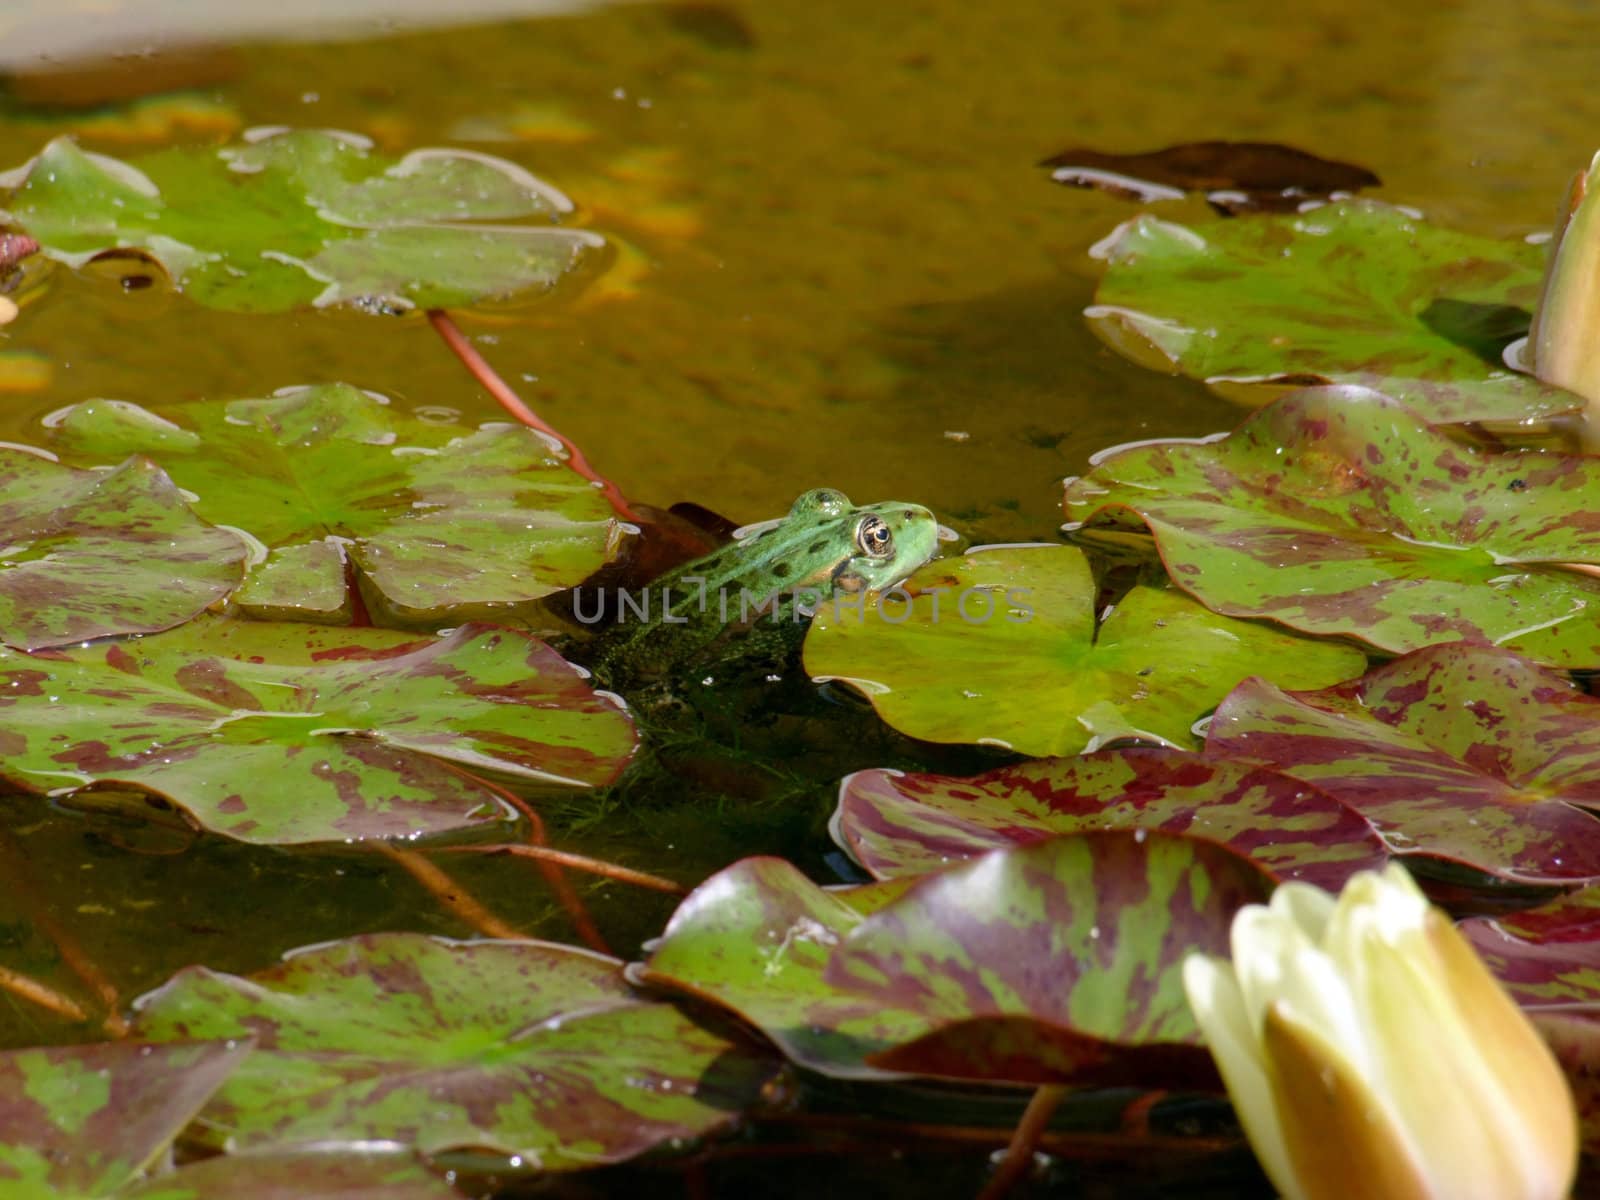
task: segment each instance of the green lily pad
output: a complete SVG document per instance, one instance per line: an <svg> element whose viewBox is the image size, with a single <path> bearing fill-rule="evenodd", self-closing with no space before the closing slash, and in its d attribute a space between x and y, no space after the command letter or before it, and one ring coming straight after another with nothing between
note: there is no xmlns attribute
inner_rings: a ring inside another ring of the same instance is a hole
<svg viewBox="0 0 1600 1200"><path fill-rule="evenodd" d="M433 424L394 411L385 403L342 383L295 390L268 398L183 405L161 415L124 402L93 399L51 417L53 443L84 460L147 453L165 465L179 485L195 496L195 511L214 523L243 528L271 550L266 561L253 567L234 601L253 617L337 620L348 618L347 561L388 615L410 620L458 620L483 617L580 583L608 560L622 529L601 492L565 467L565 453L528 428L504 424L474 430Z"/></svg>
<svg viewBox="0 0 1600 1200"><path fill-rule="evenodd" d="M0 641L25 649L59 646L112 635L165 630L188 620L235 589L244 571L246 546L235 534L204 524L190 511L170 479L150 461L134 457L107 472L78 471L24 450L0 448L0 522L6 544L0 548Z"/></svg>
<svg viewBox="0 0 1600 1200"><path fill-rule="evenodd" d="M1479 452L1452 441L1391 398L1362 388L1318 388L1287 395L1251 416L1227 438L1204 444L1154 443L1117 453L1065 488L1065 513L1075 521L1123 528L1130 512L1147 525L1173 581L1213 610L1233 616L1268 618L1307 633L1356 638L1392 654L1462 638L1491 642L1561 667L1600 667L1600 580L1551 564L1600 562L1600 458L1537 452Z"/></svg>
<svg viewBox="0 0 1600 1200"><path fill-rule="evenodd" d="M820 607L805 641L804 662L813 677L840 679L865 693L884 720L903 732L928 741L997 743L1030 755L1071 754L1126 737L1193 747L1192 725L1244 677L1259 673L1295 686L1322 686L1360 672L1366 659L1350 647L1306 642L1264 626L1219 618L1174 590L1135 587L1097 627L1094 612L1096 589L1085 555L1072 546L990 548L928 564L885 594L839 598Z"/></svg>
<svg viewBox="0 0 1600 1200"><path fill-rule="evenodd" d="M1582 398L1506 368L1500 357L1507 343L1526 334L1542 280L1545 249L1522 241L1481 238L1434 226L1403 209L1365 199L1332 203L1303 213L1223 222L1192 229L1144 215L1126 222L1095 249L1109 263L1087 316L1099 337L1139 363L1202 380L1220 390L1261 404L1286 387L1321 382L1359 384L1381 389L1404 401L1430 422L1521 422L1581 410Z"/></svg>
<svg viewBox="0 0 1600 1200"><path fill-rule="evenodd" d="M460 1200L463 1195L412 1157L390 1153L309 1152L296 1154L258 1154L217 1156L144 1181L118 1193L118 1200L255 1200L406 1200Z"/></svg>
<svg viewBox="0 0 1600 1200"><path fill-rule="evenodd" d="M573 1170L620 1162L663 1144L702 1137L728 1127L752 1104L777 1065L772 1057L696 1022L672 1005L642 998L629 987L616 960L573 948L534 941L464 942L398 933L369 935L294 952L282 964L245 978L190 967L138 1002L138 1035L154 1039L255 1035L258 1048L199 1115L196 1137L235 1150L282 1149L396 1142L428 1155L464 1147L516 1156L534 1170Z"/></svg>
<svg viewBox="0 0 1600 1200"><path fill-rule="evenodd" d="M242 1031L243 1041L147 1045L125 1042L27 1049L0 1053L0 1194L10 1197L60 1197L64 1200L95 1200L115 1194L162 1153L218 1087L250 1052L249 1033Z"/></svg>
<svg viewBox="0 0 1600 1200"><path fill-rule="evenodd" d="M1263 762L1321 788L1367 817L1397 851L1455 860L1492 876L1525 883L1563 885L1600 879L1600 822L1585 809L1600 808L1600 701L1581 693L1569 680L1504 650L1464 644L1448 644L1406 655L1355 680L1323 691L1290 694L1260 680L1245 681L1220 705L1208 728L1207 754Z"/></svg>
<svg viewBox="0 0 1600 1200"><path fill-rule="evenodd" d="M128 162L80 150L70 139L57 139L5 182L14 187L3 216L39 240L47 256L75 266L104 251L138 249L159 261L180 289L205 306L232 311L264 312L348 304L372 311L462 306L548 288L604 244L593 232L541 225L488 223L534 218L544 222L571 209L565 197L512 163L474 152L436 149L418 150L397 160L376 152L358 135L316 130L262 130L226 147L172 147Z"/></svg>
<svg viewBox="0 0 1600 1200"><path fill-rule="evenodd" d="M899 1072L1004 1082L1172 1082L1208 1070L1179 980L1181 960L1194 949L1224 953L1233 913L1271 892L1272 877L1250 861L1215 843L1159 832L1110 831L1061 837L994 853L923 878L898 893L870 889L867 913L853 905L851 891L824 891L783 860L756 857L736 864L703 883L676 912L638 978L693 993L737 1012L803 1066L838 1077L870 1077Z"/></svg>
<svg viewBox="0 0 1600 1200"><path fill-rule="evenodd" d="M873 876L880 879L915 875L1004 846L1027 844L1053 835L1108 828L1166 829L1223 842L1283 878L1305 881L1336 892L1354 871L1379 868L1389 857L1385 845L1367 820L1313 785L1255 764L1215 759L1163 748L1137 748L1020 763L966 778L888 770L863 770L844 779L831 828L837 841Z"/></svg>
<svg viewBox="0 0 1600 1200"><path fill-rule="evenodd" d="M209 830L252 843L294 843L418 837L505 820L502 802L445 763L535 786L599 786L616 777L633 751L635 735L629 718L546 645L512 629L467 625L439 638L390 631L209 619L148 638L31 655L0 650L0 777L28 790L63 795L85 788L132 788L163 796Z"/></svg>

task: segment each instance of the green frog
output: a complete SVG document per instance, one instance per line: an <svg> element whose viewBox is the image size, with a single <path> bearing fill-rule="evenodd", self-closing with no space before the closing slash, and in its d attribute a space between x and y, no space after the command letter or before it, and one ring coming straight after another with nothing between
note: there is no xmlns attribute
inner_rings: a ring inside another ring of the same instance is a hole
<svg viewBox="0 0 1600 1200"><path fill-rule="evenodd" d="M592 667L600 683L617 689L691 668L709 674L719 665L782 660L798 643L816 606L837 594L890 589L935 554L940 526L929 509L911 503L889 502L857 507L837 489L820 488L801 494L785 517L744 528L728 545L659 576L643 593L619 596L619 621L600 636Z"/></svg>

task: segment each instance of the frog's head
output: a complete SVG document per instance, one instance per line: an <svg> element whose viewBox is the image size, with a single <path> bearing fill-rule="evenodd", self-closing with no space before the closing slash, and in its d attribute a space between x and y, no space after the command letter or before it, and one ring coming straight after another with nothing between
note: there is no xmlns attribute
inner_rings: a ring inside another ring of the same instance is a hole
<svg viewBox="0 0 1600 1200"><path fill-rule="evenodd" d="M938 524L932 512L919 505L894 501L856 507L838 490L823 488L808 492L797 498L784 524L798 527L807 525L834 530L834 562L828 574L834 589L849 592L886 589L895 585L932 557L938 545Z"/></svg>

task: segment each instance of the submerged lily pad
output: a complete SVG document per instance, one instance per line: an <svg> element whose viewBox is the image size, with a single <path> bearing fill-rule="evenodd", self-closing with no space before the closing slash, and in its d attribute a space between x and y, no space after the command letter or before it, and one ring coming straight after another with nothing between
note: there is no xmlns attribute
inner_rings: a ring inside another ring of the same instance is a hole
<svg viewBox="0 0 1600 1200"><path fill-rule="evenodd" d="M258 1048L199 1115L197 1137L236 1150L352 1146L389 1140L431 1155L454 1149L481 1149L522 1158L524 1167L550 1171L589 1168L625 1160L665 1143L704 1136L728 1127L753 1103L777 1064L771 1056L698 1023L670 1004L641 998L623 979L621 962L588 952L532 940L467 943L398 932L369 935L294 952L280 965L245 978L190 967L138 1002L138 1035L154 1039L255 1035Z"/></svg>
<svg viewBox="0 0 1600 1200"><path fill-rule="evenodd" d="M1263 762L1322 788L1371 820L1396 850L1456 860L1488 874L1525 883L1564 884L1600 878L1600 822L1584 808L1600 808L1600 703L1557 675L1511 653L1482 646L1449 644L1406 655L1351 682L1319 692L1288 693L1258 679L1245 682L1220 705L1209 726L1206 753Z"/></svg>
<svg viewBox="0 0 1600 1200"><path fill-rule="evenodd" d="M651 983L680 988L730 1008L767 1035L799 1064L838 1077L872 1077L888 1071L1007 1082L1174 1081L1207 1069L1179 977L1182 958L1195 949L1224 954L1233 913L1271 892L1271 876L1249 861L1214 843L1158 832L1115 831L1062 837L1003 851L930 875L896 894L869 888L869 912L852 904L852 891L825 892L785 861L761 857L738 863L706 881L679 907L640 975Z"/></svg>
<svg viewBox="0 0 1600 1200"><path fill-rule="evenodd" d="M502 803L446 763L536 786L598 786L616 777L633 751L635 733L625 713L590 689L584 677L541 642L513 630L467 625L439 638L371 628L346 630L299 624L203 620L162 635L32 655L0 650L0 776L19 787L59 795L90 787L132 788L163 796L213 832L256 843L296 843L421 836L503 821Z"/></svg>
<svg viewBox="0 0 1600 1200"><path fill-rule="evenodd" d="M250 1051L249 1031L239 1032L240 1042L210 1042L151 1045L123 1042L17 1050L0 1054L0 1194L16 1197L59 1197L65 1200L100 1200L116 1194L159 1156Z"/></svg>
<svg viewBox="0 0 1600 1200"><path fill-rule="evenodd" d="M173 147L128 162L80 150L70 139L57 139L6 181L15 186L4 215L40 242L46 255L75 266L104 251L138 249L159 260L179 288L208 308L260 312L349 304L376 311L461 306L550 287L604 242L591 232L549 226L488 223L557 216L571 209L566 198L513 163L466 150L417 150L397 160L373 151L365 137L319 130L259 130L226 147Z"/></svg>
<svg viewBox="0 0 1600 1200"><path fill-rule="evenodd" d="M412 1157L394 1153L310 1152L305 1153L222 1155L196 1162L131 1186L118 1194L118 1200L288 1200L458 1200L463 1195Z"/></svg>
<svg viewBox="0 0 1600 1200"><path fill-rule="evenodd" d="M1366 659L1348 647L1290 638L1266 626L1219 618L1174 590L1135 587L1097 628L1094 612L1096 586L1083 553L1071 546L984 549L926 565L895 589L873 596L839 598L820 607L805 642L805 667L815 677L840 679L866 693L885 722L927 741L997 743L1030 755L1072 754L1122 737L1194 746L1190 727L1242 678L1259 673L1295 686L1321 686L1360 672Z"/></svg>
<svg viewBox="0 0 1600 1200"><path fill-rule="evenodd" d="M1460 638L1489 641L1562 667L1600 667L1600 580L1552 564L1600 562L1600 458L1529 451L1480 453L1433 430L1395 400L1363 388L1318 388L1287 395L1250 417L1225 439L1201 444L1153 443L1118 452L1066 487L1065 510L1072 521L1124 525L1130 512L1146 523L1173 581L1215 611L1238 617L1265 617L1308 633L1357 638L1392 654Z"/></svg>
<svg viewBox="0 0 1600 1200"><path fill-rule="evenodd" d="M1519 239L1488 239L1440 228L1403 209L1371 201L1344 201L1297 214L1221 222L1195 230L1144 215L1125 223L1095 249L1109 263L1088 316L1094 329L1111 347L1145 365L1184 374L1260 404L1288 386L1323 383L1360 384L1382 389L1414 407L1429 422L1521 422L1582 409L1582 398L1505 368L1500 357L1506 345L1526 333L1542 280L1545 250Z"/></svg>
<svg viewBox="0 0 1600 1200"><path fill-rule="evenodd" d="M242 578L247 548L236 535L198 521L168 477L150 461L132 457L108 473L75 470L22 450L0 448L0 523L5 544L0 550L0 641L28 650L75 643L110 635L159 631L179 625L226 596Z"/></svg>
<svg viewBox="0 0 1600 1200"><path fill-rule="evenodd" d="M1139 748L1020 763L966 778L888 770L860 771L843 780L833 826L835 837L868 872L879 879L924 873L998 847L1027 844L1053 835L1108 828L1164 829L1213 839L1247 855L1282 878L1303 880L1336 892L1354 871L1379 868L1389 855L1371 824L1315 786L1254 764L1204 758L1177 750Z"/></svg>
<svg viewBox="0 0 1600 1200"><path fill-rule="evenodd" d="M461 619L484 616L580 583L608 560L621 532L602 493L565 467L564 452L522 426L494 425L478 430L424 423L346 384L302 388L268 398L182 405L160 415L121 401L95 400L72 406L52 417L54 443L86 459L145 452L164 464L207 520L244 529L272 551L266 561L252 568L235 600L251 615L336 620L349 616L345 563L352 563L386 611L404 619Z"/></svg>

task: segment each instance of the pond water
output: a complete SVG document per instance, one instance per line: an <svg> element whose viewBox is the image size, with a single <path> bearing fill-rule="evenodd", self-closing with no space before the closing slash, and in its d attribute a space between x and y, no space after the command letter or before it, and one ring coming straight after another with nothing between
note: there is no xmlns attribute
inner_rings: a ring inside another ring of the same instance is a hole
<svg viewBox="0 0 1600 1200"><path fill-rule="evenodd" d="M780 514L800 491L827 483L861 502L895 498L925 504L972 542L1057 540L1061 477L1079 473L1093 450L1142 437L1203 435L1233 425L1241 412L1190 381L1141 371L1103 349L1081 319L1099 271L1086 249L1134 210L1113 197L1054 186L1037 160L1070 145L1132 151L1206 138L1279 141L1375 169L1386 185L1375 194L1476 233L1523 234L1546 228L1569 172L1595 150L1600 116L1592 69L1600 19L1586 0L1512 5L1486 0L1419 6L1322 0L1287 7L1244 0L847 4L832 0L640 5L383 35L372 23L328 40L255 40L133 57L71 77L18 69L0 114L0 164L19 164L99 101L181 86L201 97L203 116L160 142L207 142L232 129L276 124L356 130L390 151L458 144L513 159L569 193L583 223L617 241L616 266L578 297L459 319L504 377L630 497L662 506L690 500L744 523ZM377 929L468 932L388 860L352 852L280 853L151 829L141 816L61 812L21 798L4 814L0 946L7 964L46 980L68 977L36 922L44 914L67 928L128 996L191 962L252 971L290 947ZM109 396L144 404L266 394L289 385L341 379L409 406L489 421L500 415L423 322L330 311L247 317L204 309L159 288L128 294L113 272L62 273L0 340L44 373L0 393L0 440L35 441L40 417L76 400ZM745 854L780 853L827 877L825 824L839 772L884 761L980 762L921 751L882 732L868 713L846 707L815 746L812 731L712 729L740 746L709 749L681 733L660 768L604 795L561 798L544 809L558 843L690 882ZM566 917L525 865L471 860L456 874L509 923L532 934L571 939ZM582 885L599 922L624 958L661 927L672 902L610 885ZM91 1036L9 1000L0 1007L0 1042L14 1046ZM83 144L120 155L145 149L104 128ZM1204 219L1197 201L1165 205L1163 216Z"/></svg>

